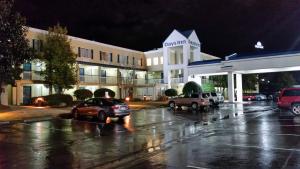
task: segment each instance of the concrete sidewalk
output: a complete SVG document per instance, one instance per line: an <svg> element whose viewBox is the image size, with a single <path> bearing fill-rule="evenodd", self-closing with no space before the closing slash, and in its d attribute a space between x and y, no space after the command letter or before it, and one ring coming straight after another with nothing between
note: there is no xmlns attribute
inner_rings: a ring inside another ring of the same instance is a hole
<svg viewBox="0 0 300 169"><path fill-rule="evenodd" d="M24 106L11 106L8 110L0 112L0 124L12 123L17 122L23 122L38 121L47 120L58 116L62 114L70 113L71 108L70 107L64 108L58 108L44 107Z"/></svg>

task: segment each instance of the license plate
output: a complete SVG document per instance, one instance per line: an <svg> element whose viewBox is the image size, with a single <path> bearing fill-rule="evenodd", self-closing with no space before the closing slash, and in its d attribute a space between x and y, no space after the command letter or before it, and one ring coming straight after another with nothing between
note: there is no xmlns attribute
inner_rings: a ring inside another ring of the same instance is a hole
<svg viewBox="0 0 300 169"><path fill-rule="evenodd" d="M120 110L126 110L126 107L121 107Z"/></svg>

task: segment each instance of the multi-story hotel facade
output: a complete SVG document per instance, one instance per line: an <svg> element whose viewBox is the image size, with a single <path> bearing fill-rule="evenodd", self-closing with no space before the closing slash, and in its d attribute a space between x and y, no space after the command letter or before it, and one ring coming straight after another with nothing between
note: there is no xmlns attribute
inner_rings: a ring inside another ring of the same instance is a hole
<svg viewBox="0 0 300 169"><path fill-rule="evenodd" d="M76 58L78 71L78 83L72 89L64 91L64 93L73 95L74 90L83 88L91 90L93 92L97 89L105 87L113 90L116 94L116 98L124 98L128 96L135 98L156 100L159 96L163 95L166 88L176 88L180 93L184 83L190 80L197 81L201 84L201 79L198 79L188 74L188 65L192 62L204 60L218 59L217 57L207 54L201 52L201 44L194 30L182 32L174 30L163 43L162 48L144 52L120 47L93 41L71 36L68 36L73 52L77 54ZM1 98L2 104L15 105L28 104L31 97L43 96L49 94L49 90L44 82L40 73L43 68L43 63L34 60L33 62L24 64L23 67L22 80L17 80L15 86L7 85L3 91ZM34 28L28 28L27 38L31 46L36 50L40 49L42 42L41 37L48 33L46 31Z"/></svg>

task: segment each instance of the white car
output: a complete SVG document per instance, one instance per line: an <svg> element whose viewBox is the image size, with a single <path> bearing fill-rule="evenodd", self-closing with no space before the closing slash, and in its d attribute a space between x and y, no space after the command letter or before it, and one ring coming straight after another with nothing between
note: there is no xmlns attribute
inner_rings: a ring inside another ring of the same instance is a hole
<svg viewBox="0 0 300 169"><path fill-rule="evenodd" d="M216 93L217 95L217 97L219 101L219 103L224 103L224 95L223 97L222 93Z"/></svg>
<svg viewBox="0 0 300 169"><path fill-rule="evenodd" d="M214 92L209 92L205 93L208 97L212 106L217 106L220 104L218 103L223 103L224 101L224 97L222 95L218 95L218 93Z"/></svg>
<svg viewBox="0 0 300 169"><path fill-rule="evenodd" d="M266 100L267 100L267 96L263 94L257 94L256 96L255 94L255 98L257 101Z"/></svg>

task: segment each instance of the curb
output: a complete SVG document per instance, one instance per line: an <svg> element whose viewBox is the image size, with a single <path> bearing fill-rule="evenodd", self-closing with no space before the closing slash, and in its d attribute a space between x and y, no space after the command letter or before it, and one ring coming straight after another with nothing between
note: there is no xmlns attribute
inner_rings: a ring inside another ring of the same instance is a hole
<svg viewBox="0 0 300 169"><path fill-rule="evenodd" d="M56 117L43 117L39 118L36 118L21 120L3 121L0 121L0 126L3 125L7 125L21 123L29 123L38 122L51 120L55 118Z"/></svg>
<svg viewBox="0 0 300 169"><path fill-rule="evenodd" d="M34 122L45 121L51 120L55 117L41 117L41 118L27 119L22 121L25 123L30 123Z"/></svg>
<svg viewBox="0 0 300 169"><path fill-rule="evenodd" d="M6 125L10 124L10 121L2 121L1 120L0 125Z"/></svg>

